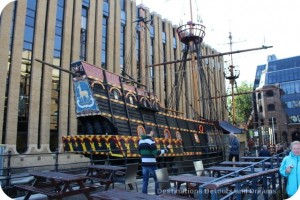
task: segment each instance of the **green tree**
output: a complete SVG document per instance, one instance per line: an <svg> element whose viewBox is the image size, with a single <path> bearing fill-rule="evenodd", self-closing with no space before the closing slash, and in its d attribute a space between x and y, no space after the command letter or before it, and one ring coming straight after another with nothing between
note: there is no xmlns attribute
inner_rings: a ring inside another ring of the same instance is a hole
<svg viewBox="0 0 300 200"><path fill-rule="evenodd" d="M240 84L242 85L237 86L234 91L235 97L234 95L235 105L235 123L238 124L245 124L250 116L252 111L252 97L253 85L244 81ZM229 111L230 113L229 117L231 120L232 122L232 118L233 114L231 113L232 111L232 98L230 95L227 100L228 104Z"/></svg>

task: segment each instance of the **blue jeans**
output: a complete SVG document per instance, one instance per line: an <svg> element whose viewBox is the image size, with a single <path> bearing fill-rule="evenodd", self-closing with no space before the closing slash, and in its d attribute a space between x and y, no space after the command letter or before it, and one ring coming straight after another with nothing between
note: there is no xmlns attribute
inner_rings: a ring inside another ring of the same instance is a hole
<svg viewBox="0 0 300 200"><path fill-rule="evenodd" d="M157 166L153 167L147 167L143 166L142 168L143 178L142 193L146 193L147 195L148 190L147 190L148 188L148 184L149 178L152 174L152 176L155 182L155 194L158 195L158 185L157 178L155 172L155 171L157 168Z"/></svg>

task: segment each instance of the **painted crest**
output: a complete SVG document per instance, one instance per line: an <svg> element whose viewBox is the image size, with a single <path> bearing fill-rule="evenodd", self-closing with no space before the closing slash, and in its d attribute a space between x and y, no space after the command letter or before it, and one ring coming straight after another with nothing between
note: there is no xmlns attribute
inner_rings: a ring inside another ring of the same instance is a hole
<svg viewBox="0 0 300 200"><path fill-rule="evenodd" d="M86 114L90 114L94 112L99 112L99 109L94 99L88 83L86 80L82 80L80 81L74 82L75 99L76 103L76 110L77 114L83 113Z"/></svg>

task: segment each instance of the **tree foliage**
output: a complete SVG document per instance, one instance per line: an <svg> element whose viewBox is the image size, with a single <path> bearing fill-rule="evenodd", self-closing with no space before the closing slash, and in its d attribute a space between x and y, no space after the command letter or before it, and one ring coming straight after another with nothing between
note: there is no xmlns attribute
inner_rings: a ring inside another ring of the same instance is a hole
<svg viewBox="0 0 300 200"><path fill-rule="evenodd" d="M235 123L238 124L245 124L250 116L252 111L252 97L253 85L244 81L240 84L242 85L237 86L234 91L234 94L237 94L234 96L235 106ZM228 106L230 109L230 114L229 118L231 119L232 122L232 97L230 96L227 101L228 102Z"/></svg>

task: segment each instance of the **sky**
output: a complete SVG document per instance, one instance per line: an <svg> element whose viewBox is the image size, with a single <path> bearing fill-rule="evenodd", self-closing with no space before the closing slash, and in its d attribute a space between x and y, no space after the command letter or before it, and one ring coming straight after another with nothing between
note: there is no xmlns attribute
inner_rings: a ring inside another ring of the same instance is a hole
<svg viewBox="0 0 300 200"><path fill-rule="evenodd" d="M237 80L238 85L244 81L249 83L253 83L255 76L256 66L263 64L267 64L267 55L275 54L278 59L282 59L300 55L300 0L191 0L192 4L193 21L197 23L197 19L202 19L202 23L206 28L206 33L203 42L220 52L226 52L230 51L229 38L229 31L232 35L232 50L240 50L261 47L262 45L273 46L273 48L236 54L233 54L233 65L237 67L240 71L240 76ZM149 8L150 12L154 11L162 16L163 19L168 19L175 25L179 25L185 23L191 19L190 15L189 0L136 0L137 5L142 3ZM226 69L231 61L230 56L224 56Z"/></svg>
<svg viewBox="0 0 300 200"><path fill-rule="evenodd" d="M236 54L233 55L233 65L240 70L240 76L237 80L238 84L244 81L252 83L254 81L256 68L257 65L266 64L268 55L275 54L278 59L286 58L300 55L300 0L191 0L192 4L193 21L197 22L200 17L204 26L206 26L206 35L203 42L220 52L226 52L230 51L229 38L229 31L232 35L232 50L240 50L261 47L262 45L273 46L273 48ZM161 15L163 19L169 19L175 26L191 20L190 13L189 0L136 0L137 5L142 3L150 9L150 12L155 12ZM7 3L14 0L0 0L0 13ZM226 61L225 66L227 68L231 61L229 56L225 56L224 59Z"/></svg>

